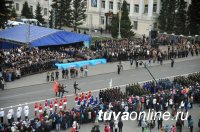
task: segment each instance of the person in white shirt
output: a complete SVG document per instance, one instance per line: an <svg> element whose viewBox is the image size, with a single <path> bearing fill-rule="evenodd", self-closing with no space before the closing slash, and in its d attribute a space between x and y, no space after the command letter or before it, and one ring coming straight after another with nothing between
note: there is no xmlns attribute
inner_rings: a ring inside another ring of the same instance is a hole
<svg viewBox="0 0 200 132"><path fill-rule="evenodd" d="M153 98L153 103L154 109L156 109L156 105L157 99L155 98Z"/></svg>
<svg viewBox="0 0 200 132"><path fill-rule="evenodd" d="M181 111L183 111L185 104L183 100L182 100L180 105L181 107Z"/></svg>
<svg viewBox="0 0 200 132"><path fill-rule="evenodd" d="M118 126L118 120L115 120L114 125L115 132L117 132Z"/></svg>
<svg viewBox="0 0 200 132"><path fill-rule="evenodd" d="M25 120L28 120L29 112L29 106L27 105L25 106L24 107L24 112Z"/></svg>
<svg viewBox="0 0 200 132"><path fill-rule="evenodd" d="M12 125L12 115L11 111L8 111L7 118L9 124Z"/></svg>
<svg viewBox="0 0 200 132"><path fill-rule="evenodd" d="M126 105L124 109L126 113L127 111L128 113L128 109L129 109L127 105Z"/></svg>
<svg viewBox="0 0 200 132"><path fill-rule="evenodd" d="M171 97L169 100L169 105L171 108L172 110L173 102L172 98Z"/></svg>
<svg viewBox="0 0 200 132"><path fill-rule="evenodd" d="M20 123L21 118L22 108L20 105L17 109L16 115L18 123L19 121Z"/></svg>
<svg viewBox="0 0 200 132"><path fill-rule="evenodd" d="M5 113L4 112L2 107L0 110L0 123L3 123Z"/></svg>

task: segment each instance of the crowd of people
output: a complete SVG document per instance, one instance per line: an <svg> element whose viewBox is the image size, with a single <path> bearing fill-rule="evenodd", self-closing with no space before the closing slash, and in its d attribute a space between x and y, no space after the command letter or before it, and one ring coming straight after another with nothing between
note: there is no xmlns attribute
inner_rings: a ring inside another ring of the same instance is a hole
<svg viewBox="0 0 200 132"><path fill-rule="evenodd" d="M1 75L0 77L3 77L5 81L10 82L20 78L24 76L32 74L47 71L51 71L49 70L55 69L55 63L63 63L77 61L92 59L98 58L97 54L93 54L94 52L83 47L78 48L70 47L67 48L63 47L58 48L53 50L54 49L40 49L32 47L31 49L26 46L22 46L22 47L14 49L6 50L1 50L0 53L0 69ZM73 73L73 72L74 71L70 72Z"/></svg>
<svg viewBox="0 0 200 132"><path fill-rule="evenodd" d="M5 81L13 81L22 77L23 76L32 74L51 70L55 68L54 64L57 62L63 63L77 61L94 59L99 58L106 58L108 62L124 61L131 60L135 60L146 59L153 60L153 62L158 61L162 62L164 60L168 60L172 58L180 58L187 57L189 53L193 56L199 53L200 49L198 44L192 44L189 42L168 45L168 50L163 50L158 48L152 47L145 42L141 39L126 39L116 40L110 39L112 40L108 40L96 41L90 48L82 47L61 47L52 49L46 48L41 49L35 48L28 48L27 46L23 46L19 48L7 50L0 50L0 68L2 76ZM77 73L78 73L76 68L71 68L73 69L68 69L67 73L72 74L71 77L76 77Z"/></svg>
<svg viewBox="0 0 200 132"><path fill-rule="evenodd" d="M26 131L40 131L47 132L53 130L59 131L62 129L64 130L70 127L72 132L78 132L81 124L90 123L94 123L94 126L91 131L94 132L99 132L100 122L105 122L105 132L113 131L118 132L122 131L123 127L123 121L119 119L114 121L113 117L109 120L98 120L100 109L104 112L112 112L110 111L119 112L130 112L135 111L138 113L144 110L152 110L157 112L162 111L170 111L172 118L178 117L176 123L177 124L170 124L164 125L162 119L153 118L155 119L150 122L143 117L137 119L138 123L138 126L142 128L142 131L151 127L151 129L155 129L156 123L157 121L157 128L163 132L178 132L182 131L183 127L186 123L178 114L177 116L178 111L184 112L185 117L188 110L193 108L193 103L200 103L200 88L199 84L200 73L195 73L185 77L175 77L173 82L171 82L167 79L160 79L159 82L160 85L156 91L149 92L145 93L132 93L133 89L143 89L146 91L152 87L157 88L153 82L147 82L142 85L136 84L131 85L127 85L126 92L122 92L119 87L102 90L99 93L99 97L93 97L92 92L90 91L85 93L77 94L74 99L75 103L75 107L71 109L67 108L67 100L66 96L59 98L56 97L53 101L51 100L46 100L44 104L35 102L34 112L35 110L35 118L29 120L29 108L27 104L23 109L21 105L17 109L16 115L17 119L15 120L15 116L13 108L9 109L7 116L8 124L3 122L3 120L4 114L2 108L0 112L1 119L0 130L9 131L23 130ZM193 131L194 122L192 114L187 118L187 122L190 132L194 132ZM22 119L22 113L24 113L25 119ZM187 81L186 83L185 78Z"/></svg>

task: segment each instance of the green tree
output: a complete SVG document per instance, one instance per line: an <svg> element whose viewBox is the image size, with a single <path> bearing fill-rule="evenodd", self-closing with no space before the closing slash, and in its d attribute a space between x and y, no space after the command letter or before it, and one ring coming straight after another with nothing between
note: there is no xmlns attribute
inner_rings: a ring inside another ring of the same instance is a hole
<svg viewBox="0 0 200 132"><path fill-rule="evenodd" d="M168 31L166 32L170 33L174 32L174 27L175 23L174 19L175 21L175 13L177 2L177 0L166 0L167 2L165 6L167 6L167 11L166 9L167 13L166 11L166 16L165 16L167 20L166 23L166 30L164 31Z"/></svg>
<svg viewBox="0 0 200 132"><path fill-rule="evenodd" d="M119 15L117 14L118 15L113 15L111 22L111 24L110 28L111 34L113 38L117 38L119 30L118 31L119 27L118 29L119 23Z"/></svg>
<svg viewBox="0 0 200 132"><path fill-rule="evenodd" d="M129 14L127 6L127 2L125 1L123 1L122 8L121 9L122 13L121 18L121 34L122 38L128 38L134 36L134 32L132 31L132 27L131 22L129 16Z"/></svg>
<svg viewBox="0 0 200 132"><path fill-rule="evenodd" d="M179 0L177 9L176 9L177 11L175 15L175 22L174 20L175 24L176 30L175 28L176 34L185 34L186 22L186 2L183 0Z"/></svg>
<svg viewBox="0 0 200 132"><path fill-rule="evenodd" d="M71 22L72 17L71 12L72 14L71 4L72 0L65 0L64 3L65 6L63 10L64 14L63 24L66 26L70 27L71 25L72 20Z"/></svg>
<svg viewBox="0 0 200 132"><path fill-rule="evenodd" d="M60 22L59 17L60 11L59 7L60 9L60 4L58 0L53 0L53 4L51 5L52 7L52 11L50 17L52 17L52 27L56 29L57 29L60 23L59 20Z"/></svg>
<svg viewBox="0 0 200 132"><path fill-rule="evenodd" d="M6 0L0 0L0 28L4 28L3 29L5 28L5 23L7 23L7 19L8 20L10 16L8 15L10 15L10 11L9 7L6 6L7 2Z"/></svg>
<svg viewBox="0 0 200 132"><path fill-rule="evenodd" d="M33 13L30 9L26 0L25 3L24 2L23 7L21 12L21 16L24 16L26 18L33 18Z"/></svg>
<svg viewBox="0 0 200 132"><path fill-rule="evenodd" d="M53 10L49 11L50 15L49 16L49 28L54 28L53 25Z"/></svg>
<svg viewBox="0 0 200 132"><path fill-rule="evenodd" d="M188 29L191 35L195 35L200 33L199 30L200 32L200 1L198 0L191 0L191 5L190 5L187 13L188 17L188 25L187 29Z"/></svg>
<svg viewBox="0 0 200 132"><path fill-rule="evenodd" d="M39 2L38 1L37 6L35 12L35 19L36 19L41 23L43 24L44 23L44 19L41 13L42 10Z"/></svg>
<svg viewBox="0 0 200 132"><path fill-rule="evenodd" d="M167 5L166 7L167 3L168 0L161 0L161 4L162 2L160 13L158 19L158 27L161 31L162 32L166 31L166 27L167 19L166 14L167 16Z"/></svg>
<svg viewBox="0 0 200 132"><path fill-rule="evenodd" d="M11 18L16 18L17 16L16 11L14 6L11 11Z"/></svg>
<svg viewBox="0 0 200 132"><path fill-rule="evenodd" d="M84 19L86 18L86 13L85 15L86 8L84 2L86 1L82 0L73 0L73 2L72 7L73 5L72 12L72 25L74 29L74 31L77 31L77 27L82 24Z"/></svg>

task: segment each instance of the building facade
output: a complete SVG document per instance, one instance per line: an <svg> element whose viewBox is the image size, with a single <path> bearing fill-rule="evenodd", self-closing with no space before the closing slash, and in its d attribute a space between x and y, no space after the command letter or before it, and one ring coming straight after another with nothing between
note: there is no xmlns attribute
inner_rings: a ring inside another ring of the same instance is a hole
<svg viewBox="0 0 200 132"><path fill-rule="evenodd" d="M128 4L129 16L133 26L133 31L137 34L144 34L148 35L150 30L155 29L157 26L157 22L156 22L161 6L160 0L126 0ZM111 24L112 16L113 14L117 14L119 11L121 4L124 0L85 0L86 4L86 14L87 16L84 22L81 26L82 28L99 29L101 28L106 29L107 25ZM48 20L49 12L51 9L52 0L14 0L14 4L17 14L20 15L23 7L23 2L27 1L34 15L35 13L36 7L38 2L39 2L42 8L42 14L46 20Z"/></svg>

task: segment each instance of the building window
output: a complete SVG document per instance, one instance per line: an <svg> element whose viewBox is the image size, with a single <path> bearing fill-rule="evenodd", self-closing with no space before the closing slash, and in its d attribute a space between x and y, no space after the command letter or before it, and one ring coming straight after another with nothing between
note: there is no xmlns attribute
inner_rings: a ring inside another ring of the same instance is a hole
<svg viewBox="0 0 200 132"><path fill-rule="evenodd" d="M108 25L111 25L112 18L110 16L108 19Z"/></svg>
<svg viewBox="0 0 200 132"><path fill-rule="evenodd" d="M144 13L148 13L148 5L145 5L144 12Z"/></svg>
<svg viewBox="0 0 200 132"><path fill-rule="evenodd" d="M113 2L109 2L109 9L112 10L113 10Z"/></svg>
<svg viewBox="0 0 200 132"><path fill-rule="evenodd" d="M97 7L97 0L91 0L91 7Z"/></svg>
<svg viewBox="0 0 200 132"><path fill-rule="evenodd" d="M127 9L129 13L130 11L130 4L127 4Z"/></svg>
<svg viewBox="0 0 200 132"><path fill-rule="evenodd" d="M133 21L133 29L137 30L138 26L138 21Z"/></svg>
<svg viewBox="0 0 200 132"><path fill-rule="evenodd" d="M119 2L118 3L118 8L117 6L118 10L120 10L122 4Z"/></svg>
<svg viewBox="0 0 200 132"><path fill-rule="evenodd" d="M155 13L157 9L157 4L154 4L153 7L153 12Z"/></svg>
<svg viewBox="0 0 200 132"><path fill-rule="evenodd" d="M134 5L134 11L135 13L139 13L139 5L135 4L137 5Z"/></svg>
<svg viewBox="0 0 200 132"><path fill-rule="evenodd" d="M19 3L16 3L16 11L19 11Z"/></svg>
<svg viewBox="0 0 200 132"><path fill-rule="evenodd" d="M105 1L102 1L101 4L101 8L105 9Z"/></svg>
<svg viewBox="0 0 200 132"><path fill-rule="evenodd" d="M101 16L101 25L104 25L104 16Z"/></svg>
<svg viewBox="0 0 200 132"><path fill-rule="evenodd" d="M153 29L157 29L157 23L154 23L153 25Z"/></svg>
<svg viewBox="0 0 200 132"><path fill-rule="evenodd" d="M33 14L33 6L30 6L30 10Z"/></svg>
<svg viewBox="0 0 200 132"><path fill-rule="evenodd" d="M44 15L47 16L47 8L44 8Z"/></svg>

